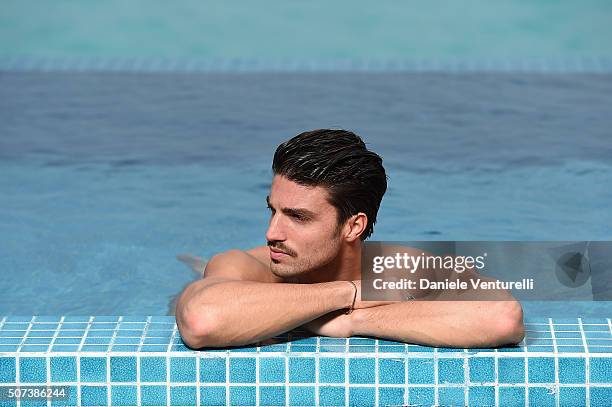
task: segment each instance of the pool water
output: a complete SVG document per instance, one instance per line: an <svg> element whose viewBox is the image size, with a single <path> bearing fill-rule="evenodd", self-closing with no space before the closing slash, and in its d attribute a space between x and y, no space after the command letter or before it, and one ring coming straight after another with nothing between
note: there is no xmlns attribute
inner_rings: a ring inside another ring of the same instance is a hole
<svg viewBox="0 0 612 407"><path fill-rule="evenodd" d="M175 256L184 252L205 258L229 248L249 248L263 244L268 217L265 201L271 178L271 158L276 145L302 131L318 127L342 127L358 132L372 148L383 156L390 185L381 207L373 240L611 240L612 207L612 145L608 139L612 122L612 78L609 74L413 73L160 73L156 74L116 73L0 72L0 315L166 315L169 300L196 276ZM611 302L559 302L524 304L528 316L610 316Z"/></svg>

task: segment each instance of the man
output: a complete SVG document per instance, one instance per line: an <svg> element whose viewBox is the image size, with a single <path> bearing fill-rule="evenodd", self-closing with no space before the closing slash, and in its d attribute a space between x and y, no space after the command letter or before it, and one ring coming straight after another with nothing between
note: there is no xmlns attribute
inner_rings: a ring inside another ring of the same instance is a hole
<svg viewBox="0 0 612 407"><path fill-rule="evenodd" d="M279 146L274 155L272 184L267 201L270 212L269 226L266 234L267 245L249 250L232 250L213 256L206 266L204 278L189 285L177 301L176 316L178 328L185 343L192 348L234 346L254 343L301 326L315 334L335 337L370 336L405 342L434 346L461 347L487 347L518 343L524 336L521 305L512 298L502 301L361 301L360 263L364 240L372 234L379 206L388 185L381 157L367 149L362 139L350 131L321 129L300 134Z"/></svg>

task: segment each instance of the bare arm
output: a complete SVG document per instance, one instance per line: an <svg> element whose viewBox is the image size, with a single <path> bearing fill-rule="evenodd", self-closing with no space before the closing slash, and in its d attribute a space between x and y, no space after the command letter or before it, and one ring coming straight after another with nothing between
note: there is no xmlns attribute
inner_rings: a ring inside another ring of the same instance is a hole
<svg viewBox="0 0 612 407"><path fill-rule="evenodd" d="M508 290L501 289L491 290L469 289L465 290L450 289L429 291L426 296L436 300L402 302L370 308L356 310L351 319L353 334L380 337L398 341L433 346L469 348L478 347L492 347L518 343L524 338L524 329L522 307L512 296ZM480 275L472 268L460 273L429 269L428 273L438 281L451 280L464 281L468 284L470 280L496 281L495 279Z"/></svg>
<svg viewBox="0 0 612 407"><path fill-rule="evenodd" d="M521 305L515 301L410 301L371 308L355 310L351 316L352 334L357 335L374 336L403 342L434 346L469 348L478 347L491 347L519 343L524 336Z"/></svg>
<svg viewBox="0 0 612 407"><path fill-rule="evenodd" d="M351 284L345 281L340 281L312 284L293 284L257 281L256 273L249 275L249 271L261 266L257 261L238 251L233 251L222 255L213 257L207 266L206 277L189 285L181 295L177 304L177 324L184 341L193 348L223 346L234 346L252 343L283 333L330 312L351 306L354 290Z"/></svg>
<svg viewBox="0 0 612 407"><path fill-rule="evenodd" d="M489 347L519 343L524 337L523 315L521 305L505 290L487 293L471 290L465 291L445 290L429 293L434 300L420 300L387 304L355 310L352 314L332 313L307 323L305 327L316 334L328 336L343 337L359 335L383 338L402 342L433 346L456 347L462 348ZM476 273L469 273L465 277L477 277ZM493 281L495 280L480 276L484 280ZM357 285L361 290L361 282L356 280Z"/></svg>

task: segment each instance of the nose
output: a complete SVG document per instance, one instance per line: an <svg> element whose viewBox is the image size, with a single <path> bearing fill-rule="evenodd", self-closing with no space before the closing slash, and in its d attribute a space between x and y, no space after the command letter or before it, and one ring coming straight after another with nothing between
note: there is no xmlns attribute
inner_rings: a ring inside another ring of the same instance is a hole
<svg viewBox="0 0 612 407"><path fill-rule="evenodd" d="M277 215L271 216L270 223L268 229L266 233L266 237L267 241L282 241L286 240L286 236L284 230L281 217Z"/></svg>

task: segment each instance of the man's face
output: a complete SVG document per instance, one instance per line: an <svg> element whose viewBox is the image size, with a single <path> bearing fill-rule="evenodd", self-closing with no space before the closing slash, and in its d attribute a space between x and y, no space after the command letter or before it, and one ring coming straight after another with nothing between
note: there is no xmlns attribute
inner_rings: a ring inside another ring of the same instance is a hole
<svg viewBox="0 0 612 407"><path fill-rule="evenodd" d="M341 244L340 232L337 227L337 211L326 199L328 192L324 187L315 187L299 185L283 176L276 175L273 179L268 202L271 212L270 224L266 234L266 238L270 247L271 269L274 274L280 277L289 277L299 275L326 265L336 258L340 250Z"/></svg>

